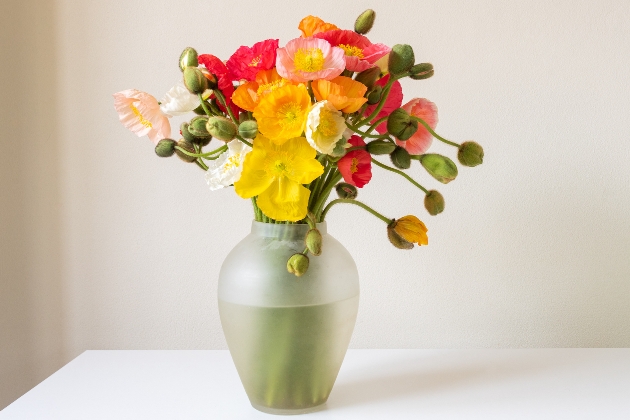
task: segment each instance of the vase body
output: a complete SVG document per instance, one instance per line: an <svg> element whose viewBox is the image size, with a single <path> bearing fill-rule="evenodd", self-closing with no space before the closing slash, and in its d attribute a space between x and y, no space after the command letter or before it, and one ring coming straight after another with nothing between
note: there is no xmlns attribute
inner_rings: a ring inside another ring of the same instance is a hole
<svg viewBox="0 0 630 420"><path fill-rule="evenodd" d="M304 238L309 225L290 225L253 222L251 232L228 254L221 268L218 289L219 309L222 326L232 357L251 404L258 410L274 414L298 414L317 410L326 402L336 378L347 349L357 316L359 297L359 282L357 268L349 252L337 241L327 233L325 223L317 225L324 239L321 256L309 256L310 264L306 273L299 278L287 272L286 263L290 256L304 250Z"/></svg>

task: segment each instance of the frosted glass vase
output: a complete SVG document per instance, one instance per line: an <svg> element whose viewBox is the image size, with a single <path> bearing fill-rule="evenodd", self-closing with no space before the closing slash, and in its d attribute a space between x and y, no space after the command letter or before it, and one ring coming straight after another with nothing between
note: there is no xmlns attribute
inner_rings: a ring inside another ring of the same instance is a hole
<svg viewBox="0 0 630 420"><path fill-rule="evenodd" d="M228 255L222 265L219 277L218 294L221 323L234 362L243 385L253 407L264 412L274 414L301 414L321 409L329 396L345 355L356 320L359 300L359 280L356 265L348 251L335 239L326 233L326 223L317 225L323 236L323 248L320 256L309 255L310 265L305 275L297 277L287 272L286 263L291 254L304 251L304 238L309 225L272 224L253 222L251 232Z"/></svg>

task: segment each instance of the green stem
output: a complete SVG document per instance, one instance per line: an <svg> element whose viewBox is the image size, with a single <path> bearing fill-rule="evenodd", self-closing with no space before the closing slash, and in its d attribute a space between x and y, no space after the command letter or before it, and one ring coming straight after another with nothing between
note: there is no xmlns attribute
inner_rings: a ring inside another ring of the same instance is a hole
<svg viewBox="0 0 630 420"><path fill-rule="evenodd" d="M257 197L251 197L251 201L252 201L255 219L255 220L259 222L262 220L261 213L261 212L257 205L256 198Z"/></svg>
<svg viewBox="0 0 630 420"><path fill-rule="evenodd" d="M423 125L434 137L443 142L450 145L458 148L462 146L461 145L454 142L448 140L444 138L439 135L430 127L428 123L421 118L412 115L411 118L417 121Z"/></svg>
<svg viewBox="0 0 630 420"><path fill-rule="evenodd" d="M320 220L323 221L327 213L335 204L342 203L353 204L358 206L364 209L388 224L392 223L392 220L379 213L367 205L361 202L354 199L335 199L329 203L324 209L321 216Z"/></svg>
<svg viewBox="0 0 630 420"><path fill-rule="evenodd" d="M328 198L333 187L342 179L342 175L335 169L332 175L325 185L315 205L313 210L314 214L319 215L323 206ZM321 220L318 215L318 220Z"/></svg>
<svg viewBox="0 0 630 420"><path fill-rule="evenodd" d="M366 133L370 133L383 122L387 120L389 116L384 116L373 123L366 132Z"/></svg>
<svg viewBox="0 0 630 420"><path fill-rule="evenodd" d="M253 144L247 140L245 139L241 136L237 134L236 137L236 138L250 147L254 148L253 147Z"/></svg>
<svg viewBox="0 0 630 420"><path fill-rule="evenodd" d="M363 132L358 129L347 123L346 122L346 126L355 132L363 137L378 139L389 138L389 133L384 134L380 135L369 134L369 132Z"/></svg>
<svg viewBox="0 0 630 420"><path fill-rule="evenodd" d="M218 88L213 91L218 100L219 100L224 107L235 124L238 124L238 119L235 118L231 108L227 105L225 97L219 89Z"/></svg>
<svg viewBox="0 0 630 420"><path fill-rule="evenodd" d="M367 117L359 121L358 123L354 124L353 129L358 128L375 118L385 105L388 96L390 91L393 84L396 79L390 76L390 79L386 85L382 92L381 98L378 105L372 113Z"/></svg>
<svg viewBox="0 0 630 420"><path fill-rule="evenodd" d="M203 170L206 171L208 170L208 167L204 164L198 160L193 161Z"/></svg>
<svg viewBox="0 0 630 420"><path fill-rule="evenodd" d="M205 153L194 153L190 152L183 148L179 146L175 146L175 149L190 157L204 158L209 157L215 154L220 153L221 153L227 150L227 145L224 145L212 151Z"/></svg>
<svg viewBox="0 0 630 420"><path fill-rule="evenodd" d="M205 113L210 117L214 116L216 115L209 110L201 93L198 93L198 97L201 103L201 105Z"/></svg>
<svg viewBox="0 0 630 420"><path fill-rule="evenodd" d="M372 162L376 165L382 168L400 175L407 179L407 180L427 194L428 194L428 190L418 183L415 180L405 173L382 163L373 158L372 157Z"/></svg>

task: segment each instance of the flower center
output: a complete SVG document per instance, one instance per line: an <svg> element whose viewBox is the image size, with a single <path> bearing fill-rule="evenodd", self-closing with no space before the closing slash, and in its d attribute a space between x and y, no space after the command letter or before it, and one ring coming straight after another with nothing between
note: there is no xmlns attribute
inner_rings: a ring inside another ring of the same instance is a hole
<svg viewBox="0 0 630 420"><path fill-rule="evenodd" d="M144 126L148 128L153 128L153 126L151 122L145 119L139 110L133 104L129 106L131 107L130 108L134 114L139 120L140 123Z"/></svg>
<svg viewBox="0 0 630 420"><path fill-rule="evenodd" d="M232 156L227 159L223 166L223 173L225 173L231 170L232 169L240 166L240 153L239 153Z"/></svg>
<svg viewBox="0 0 630 420"><path fill-rule="evenodd" d="M357 57L361 59L364 58L363 51L358 47L350 45L344 44L339 44L338 47L344 50L346 56L353 56Z"/></svg>
<svg viewBox="0 0 630 420"><path fill-rule="evenodd" d="M276 175L280 175L284 174L287 170L287 168L286 163L282 160L279 159L274 162L273 167L273 171Z"/></svg>
<svg viewBox="0 0 630 420"><path fill-rule="evenodd" d="M295 54L294 59L295 68L300 71L307 72L313 72L322 70L324 66L324 58L322 50L319 48L311 48L307 49L299 48Z"/></svg>
<svg viewBox="0 0 630 420"><path fill-rule="evenodd" d="M358 163L359 163L357 158L352 158L352 160L350 170L351 174L353 174L357 172L358 170Z"/></svg>
<svg viewBox="0 0 630 420"><path fill-rule="evenodd" d="M320 120L318 125L317 130L327 137L331 137L336 135L338 130L337 125L333 117L335 115L330 109L326 108L322 108L320 112Z"/></svg>
<svg viewBox="0 0 630 420"><path fill-rule="evenodd" d="M266 84L260 85L258 89L257 90L257 95L262 96L266 95L281 87L282 87L288 84L287 80L283 78L284 79L277 80Z"/></svg>
<svg viewBox="0 0 630 420"><path fill-rule="evenodd" d="M257 67L258 65L262 60L262 56L260 55L252 59L252 61L247 65L250 67Z"/></svg>
<svg viewBox="0 0 630 420"><path fill-rule="evenodd" d="M281 106L277 112L276 116L280 120L279 123L283 128L288 128L292 127L296 124L300 123L300 117L302 113L301 107L298 103L294 102L288 102Z"/></svg>

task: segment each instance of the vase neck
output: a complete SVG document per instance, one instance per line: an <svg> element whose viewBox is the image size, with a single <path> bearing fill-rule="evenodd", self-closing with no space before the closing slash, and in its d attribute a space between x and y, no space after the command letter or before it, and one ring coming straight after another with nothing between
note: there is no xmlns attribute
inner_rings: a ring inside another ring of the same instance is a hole
<svg viewBox="0 0 630 420"><path fill-rule="evenodd" d="M276 224L253 221L252 224L251 233L257 236L290 240L303 239L309 229L310 229L308 224ZM323 236L327 234L326 222L317 223L317 228Z"/></svg>

